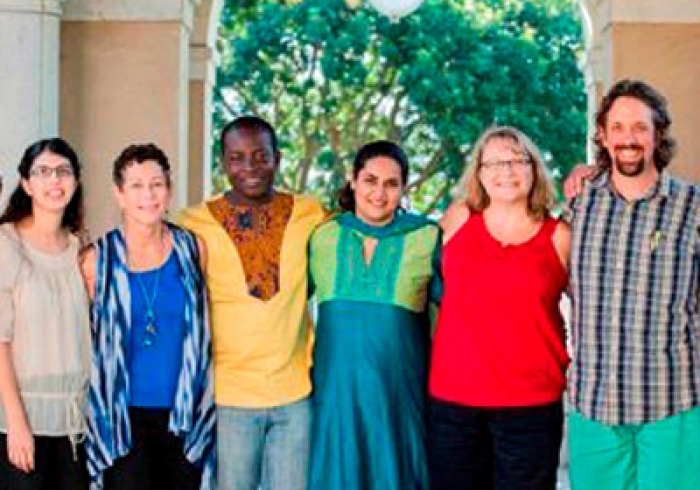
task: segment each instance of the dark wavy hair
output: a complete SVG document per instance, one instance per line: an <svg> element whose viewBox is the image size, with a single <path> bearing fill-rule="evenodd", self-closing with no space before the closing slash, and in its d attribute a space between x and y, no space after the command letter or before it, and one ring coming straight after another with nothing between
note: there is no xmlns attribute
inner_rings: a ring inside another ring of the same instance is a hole
<svg viewBox="0 0 700 490"><path fill-rule="evenodd" d="M405 153L398 144L385 140L378 140L362 146L356 155L353 164L352 178L356 179L361 171L369 160L378 157L386 157L395 161L400 169L402 184L406 184L408 179L409 167L408 159ZM337 197L337 203L339 208L343 211L355 212L355 197L349 181L339 191Z"/></svg>
<svg viewBox="0 0 700 490"><path fill-rule="evenodd" d="M71 233L78 234L84 231L84 203L82 185L80 181L81 171L80 163L76 153L66 141L60 138L50 138L40 140L32 144L25 150L18 167L18 172L22 180L29 180L30 172L36 159L45 152L49 152L65 158L69 161L76 181L76 189L64 212L61 223L62 228L68 229ZM11 195L7 206L0 219L0 223L17 223L32 215L33 211L32 204L32 198L26 193L20 181Z"/></svg>
<svg viewBox="0 0 700 490"><path fill-rule="evenodd" d="M667 102L664 96L653 87L642 80L628 79L623 79L614 84L609 91L603 98L599 109L596 114L596 121L597 131L594 139L597 149L596 158L598 166L604 169L610 168L612 161L609 152L603 145L603 132L607 122L607 117L615 101L621 97L630 97L635 98L644 103L652 112L657 144L653 156L655 166L659 172L669 165L676 152L676 141L669 133L672 121L667 106Z"/></svg>
<svg viewBox="0 0 700 490"><path fill-rule="evenodd" d="M275 131L272 125L265 120L257 116L247 115L249 116L240 116L226 124L226 125L222 130L220 136L220 150L222 155L225 150L225 140L227 135L231 132L243 129L254 130L259 132L266 133L269 135L272 148L274 152L278 152L278 139Z"/></svg>
<svg viewBox="0 0 700 490"><path fill-rule="evenodd" d="M137 163L140 164L148 160L153 160L160 166L166 179L167 186L171 188L171 168L166 154L156 145L152 143L146 144L134 144L127 147L122 151L116 159L113 165L112 178L113 182L117 187L122 188L124 181L124 174L127 168Z"/></svg>

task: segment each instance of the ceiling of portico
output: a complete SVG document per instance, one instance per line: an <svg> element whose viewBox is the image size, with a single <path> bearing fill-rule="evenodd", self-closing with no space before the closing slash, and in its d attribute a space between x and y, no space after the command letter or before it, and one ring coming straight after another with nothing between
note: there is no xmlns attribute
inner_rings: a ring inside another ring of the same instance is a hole
<svg viewBox="0 0 700 490"><path fill-rule="evenodd" d="M147 21L164 21L187 20L193 17L195 8L204 0L65 0L63 8L63 18L69 20L79 20L83 21L92 20L126 21L130 20Z"/></svg>

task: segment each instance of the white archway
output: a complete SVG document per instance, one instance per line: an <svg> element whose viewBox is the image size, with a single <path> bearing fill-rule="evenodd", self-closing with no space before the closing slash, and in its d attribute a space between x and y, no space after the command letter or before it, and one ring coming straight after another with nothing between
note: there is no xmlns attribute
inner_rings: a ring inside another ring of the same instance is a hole
<svg viewBox="0 0 700 490"><path fill-rule="evenodd" d="M603 34L601 24L602 10L608 3L600 0L578 0L582 16L582 25L585 43L585 52L581 68L584 74L587 97L587 119L588 123L587 140L587 158L590 163L594 160L594 150L593 139L595 128L594 120L596 108L606 86L610 85L610 80L604 80L605 76L610 74L611 70L606 68L605 59L603 48L604 44L602 38Z"/></svg>
<svg viewBox="0 0 700 490"><path fill-rule="evenodd" d="M210 193L212 164L211 159L212 119L212 91L215 78L215 67L216 59L215 42L223 0L201 0L197 6L194 15L189 50L190 65L189 92L189 157L187 198L189 202L197 202Z"/></svg>

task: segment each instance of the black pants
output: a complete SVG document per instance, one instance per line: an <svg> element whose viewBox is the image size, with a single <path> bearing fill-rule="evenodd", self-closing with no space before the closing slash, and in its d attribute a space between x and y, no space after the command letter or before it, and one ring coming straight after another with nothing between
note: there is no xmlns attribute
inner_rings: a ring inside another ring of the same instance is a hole
<svg viewBox="0 0 700 490"><path fill-rule="evenodd" d="M75 460L69 437L34 436L35 452L34 456L35 470L29 473L24 473L8 461L7 439L5 434L0 434L0 490L83 490L88 488L88 477L85 462L84 449L81 444L77 446L77 460Z"/></svg>
<svg viewBox="0 0 700 490"><path fill-rule="evenodd" d="M432 399L430 406L429 429L429 470L432 490L552 490L556 488L556 482L563 423L563 410L560 402L541 406L494 409L467 407Z"/></svg>
<svg viewBox="0 0 700 490"><path fill-rule="evenodd" d="M182 440L167 431L169 410L132 408L129 410L132 436L132 449L126 456L117 460L113 466L105 472L105 490L199 490L201 477L201 470L189 462L184 456Z"/></svg>

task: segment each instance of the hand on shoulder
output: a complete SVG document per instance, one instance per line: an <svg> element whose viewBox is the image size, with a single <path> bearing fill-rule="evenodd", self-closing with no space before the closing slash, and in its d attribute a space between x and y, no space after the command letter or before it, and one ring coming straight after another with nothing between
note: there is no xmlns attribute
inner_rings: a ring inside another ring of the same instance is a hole
<svg viewBox="0 0 700 490"><path fill-rule="evenodd" d="M580 163L571 170L565 179L563 185L563 189L564 195L567 200L573 199L582 193L586 182L595 178L600 169L599 167Z"/></svg>
<svg viewBox="0 0 700 490"><path fill-rule="evenodd" d="M470 212L466 204L459 202L452 202L439 222L440 226L443 231L443 243L447 243L456 232L466 222L469 217Z"/></svg>

